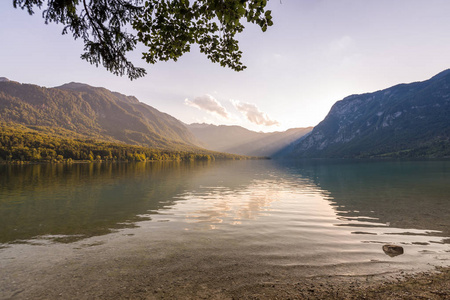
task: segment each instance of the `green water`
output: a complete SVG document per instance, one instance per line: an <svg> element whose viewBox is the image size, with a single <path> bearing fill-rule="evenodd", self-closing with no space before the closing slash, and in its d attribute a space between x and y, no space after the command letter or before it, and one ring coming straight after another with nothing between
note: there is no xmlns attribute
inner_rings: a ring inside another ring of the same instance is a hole
<svg viewBox="0 0 450 300"><path fill-rule="evenodd" d="M46 165L0 166L0 243L23 242L36 237L45 236L61 241L72 241L91 236L109 233L115 229L133 226L136 221L144 219L139 214L146 214L150 209L155 211L174 204L173 197L189 187L189 174L197 172L202 169L202 165L172 163L117 163L115 164L76 164L66 165L60 164Z"/></svg>
<svg viewBox="0 0 450 300"><path fill-rule="evenodd" d="M419 265L447 265L450 261L450 161L316 161L241 161L194 163L146 163L0 166L0 255L13 260L3 270L20 268L13 261L45 244L45 251L34 259L41 261L57 256L45 253L59 252L59 245L73 245L73 249L81 249L85 240L114 249L108 256L118 256L138 250L169 253L174 262L181 256L204 262L209 257L217 267L221 261L238 261L255 266L294 268L301 274L358 273L376 267L376 272L383 272L385 263L391 268L394 261L399 269ZM405 254L395 258L387 257L381 249L381 244L393 243L405 246Z"/></svg>
<svg viewBox="0 0 450 300"><path fill-rule="evenodd" d="M440 231L443 236L450 236L450 161L430 161L308 161L284 164L289 173L312 178L315 184L324 190L330 193L337 215L348 218L361 216L372 217L383 223L389 223L392 227L425 229Z"/></svg>

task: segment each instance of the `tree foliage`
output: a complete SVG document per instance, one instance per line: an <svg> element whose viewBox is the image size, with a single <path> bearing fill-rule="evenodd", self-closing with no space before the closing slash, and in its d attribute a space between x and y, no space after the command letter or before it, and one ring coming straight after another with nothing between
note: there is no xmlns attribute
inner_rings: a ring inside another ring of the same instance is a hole
<svg viewBox="0 0 450 300"><path fill-rule="evenodd" d="M0 82L0 122L2 121L25 125L41 132L48 132L63 137L84 138L131 144L154 148L185 150L195 148L195 138L181 122L169 115L160 112L154 108L138 101L135 97L127 96L101 88L92 87L87 85L72 83L56 88L46 88L28 84L21 84L13 82Z"/></svg>
<svg viewBox="0 0 450 300"><path fill-rule="evenodd" d="M104 161L204 161L226 159L248 159L252 157L217 152L200 149L193 151L167 150L100 141L91 139L81 139L63 138L52 135L41 133L25 127L11 124L4 124L0 123L0 163L41 162L48 162L95 161L99 162Z"/></svg>
<svg viewBox="0 0 450 300"><path fill-rule="evenodd" d="M213 62L237 71L245 69L241 61L242 53L235 35L243 31L245 22L256 24L264 31L273 24L270 10L266 10L267 0L119 0L13 0L14 7L19 7L33 14L35 8L44 8L42 15L46 23L54 22L64 24L63 34L72 33L74 39L82 39L84 43L84 52L81 58L97 66L101 64L108 70L117 75L126 75L132 80L146 75L145 69L136 66L126 57L127 53L135 49L139 42L149 48L142 56L147 63L153 64L159 61L177 60L185 53L190 51L193 44L198 44L200 50Z"/></svg>

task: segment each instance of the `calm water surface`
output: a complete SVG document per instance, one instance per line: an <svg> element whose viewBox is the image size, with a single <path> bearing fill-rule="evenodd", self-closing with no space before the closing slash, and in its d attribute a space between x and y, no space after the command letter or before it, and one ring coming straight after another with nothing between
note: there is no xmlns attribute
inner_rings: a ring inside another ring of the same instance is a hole
<svg viewBox="0 0 450 300"><path fill-rule="evenodd" d="M193 163L84 164L62 165L0 166L0 265L4 272L26 270L18 261L30 263L38 259L44 268L44 261L67 258L88 250L91 255L119 256L131 252L138 256L141 248L154 253L163 250L175 261L181 258L191 259L193 263L203 262L205 266L236 263L251 264L260 269L281 268L287 272L294 271L305 276L321 274L369 274L400 270L419 270L429 266L450 265L450 161L384 161L380 162L346 161L306 161L288 162L266 161L233 161L227 162ZM394 257L388 256L381 250L384 243L393 243L404 247L405 254Z"/></svg>

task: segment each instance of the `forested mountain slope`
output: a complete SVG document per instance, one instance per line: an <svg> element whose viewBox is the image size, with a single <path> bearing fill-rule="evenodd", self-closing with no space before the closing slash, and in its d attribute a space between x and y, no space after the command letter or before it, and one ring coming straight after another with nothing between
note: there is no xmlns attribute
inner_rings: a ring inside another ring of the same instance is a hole
<svg viewBox="0 0 450 300"><path fill-rule="evenodd" d="M19 124L35 130L62 137L77 138L88 138L120 143L165 149L187 149L196 147L198 142L189 130L181 122L169 115L161 112L150 106L140 102L134 96L127 96L101 88L93 87L85 84L71 83L55 88L47 88L29 84L21 84L3 78L0 82L0 121L13 124Z"/></svg>

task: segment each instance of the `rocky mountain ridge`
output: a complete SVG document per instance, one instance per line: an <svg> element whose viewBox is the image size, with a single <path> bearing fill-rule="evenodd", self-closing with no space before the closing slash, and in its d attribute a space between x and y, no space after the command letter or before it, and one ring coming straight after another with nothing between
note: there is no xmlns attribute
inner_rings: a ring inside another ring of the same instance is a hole
<svg viewBox="0 0 450 300"><path fill-rule="evenodd" d="M385 156L438 156L447 155L450 136L450 70L446 70L426 81L407 84L401 84L376 92L349 96L335 103L324 120L317 125L312 132L283 155L290 157L360 157Z"/></svg>

